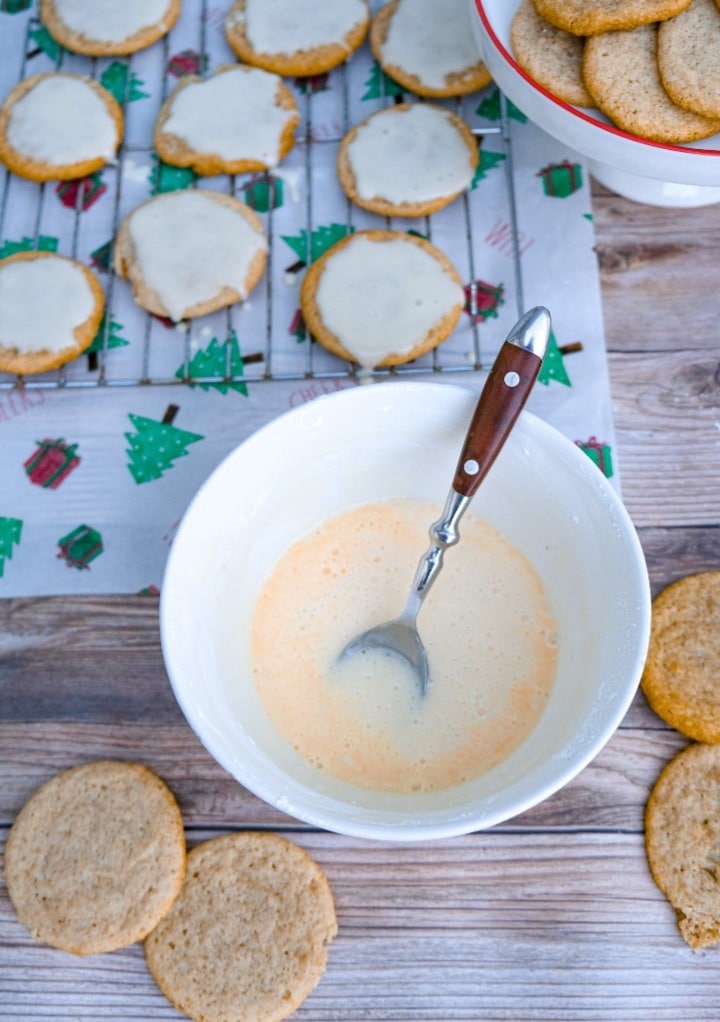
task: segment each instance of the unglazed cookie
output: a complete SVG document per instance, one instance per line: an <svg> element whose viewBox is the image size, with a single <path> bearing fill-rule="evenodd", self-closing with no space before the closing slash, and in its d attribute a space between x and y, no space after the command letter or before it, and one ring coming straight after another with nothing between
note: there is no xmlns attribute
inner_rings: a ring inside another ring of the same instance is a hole
<svg viewBox="0 0 720 1022"><path fill-rule="evenodd" d="M538 15L531 0L522 0L511 24L511 42L517 62L537 83L564 101L582 107L592 107L595 103L585 87L582 77L582 64L584 39L552 25Z"/></svg>
<svg viewBox="0 0 720 1022"><path fill-rule="evenodd" d="M472 132L458 116L443 108L423 103L396 105L376 112L351 130L342 141L338 153L338 171L340 183L349 198L361 207L386 216L416 217L429 214L447 205L470 185L478 162L478 148Z"/></svg>
<svg viewBox="0 0 720 1022"><path fill-rule="evenodd" d="M374 55L385 72L402 86L419 95L438 98L461 95L483 88L492 80L482 60L473 32L469 4L463 0L390 0L373 18L370 31L370 44Z"/></svg>
<svg viewBox="0 0 720 1022"><path fill-rule="evenodd" d="M720 120L712 120L685 110L673 103L661 83L657 62L657 26L649 23L627 31L609 32L586 39L583 58L583 76L585 84L597 107L618 127L630 133L659 142L678 144L707 137L720 131Z"/></svg>
<svg viewBox="0 0 720 1022"><path fill-rule="evenodd" d="M274 1022L290 1016L312 991L326 970L327 946L338 931L333 900L326 877L318 865L299 847L273 834L247 832L221 837L197 846L189 853L187 879L170 913L145 941L146 961L155 981L171 1003L198 1022Z"/></svg>
<svg viewBox="0 0 720 1022"><path fill-rule="evenodd" d="M172 793L154 773L141 764L99 760L61 773L42 785L24 805L10 831L5 852L5 882L18 917L36 939L80 956L117 949L144 938L168 912L181 886L185 874L186 856L182 817Z"/></svg>
<svg viewBox="0 0 720 1022"><path fill-rule="evenodd" d="M332 353L365 367L398 365L416 358L440 344L453 330L464 306L464 292L459 275L446 255L424 239L403 232L372 230L348 235L329 249L309 267L301 288L300 303L305 321L312 335Z"/></svg>
<svg viewBox="0 0 720 1022"><path fill-rule="evenodd" d="M258 68L241 65L220 66L206 81L194 75L183 78L161 108L154 130L154 145L161 159L172 165L187 167L202 175L235 174L274 168L294 145L294 131L300 119L294 98L279 76Z"/></svg>
<svg viewBox="0 0 720 1022"><path fill-rule="evenodd" d="M690 6L675 18L661 24L658 34L658 65L662 83L672 100L678 105L686 109L713 119L720 119L720 11L714 0L692 0Z"/></svg>
<svg viewBox="0 0 720 1022"><path fill-rule="evenodd" d="M231 47L240 60L284 76L309 76L323 73L342 63L361 45L367 33L370 17L367 0L234 0L226 20L226 36Z"/></svg>
<svg viewBox="0 0 720 1022"><path fill-rule="evenodd" d="M671 726L692 738L706 743L720 743L720 571L708 571L684 577L664 589L653 601L649 650L641 682L641 686L652 709Z"/></svg>
<svg viewBox="0 0 720 1022"><path fill-rule="evenodd" d="M120 225L114 249L114 266L119 275L131 281L135 302L150 312L176 321L201 316L246 298L262 275L266 260L267 244L262 223L254 211L234 197L216 192L194 189L160 194L137 207L126 216Z"/></svg>
<svg viewBox="0 0 720 1022"><path fill-rule="evenodd" d="M181 0L40 0L40 16L51 35L63 46L74 52L92 56L129 54L149 46L168 32L178 19L181 8Z"/></svg>
<svg viewBox="0 0 720 1022"><path fill-rule="evenodd" d="M619 30L628 30L643 24L661 21L675 16L689 5L690 0L532 0L539 15L555 26L580 36L585 36Z"/></svg>
<svg viewBox="0 0 720 1022"><path fill-rule="evenodd" d="M52 253L39 251L17 253L0 261L0 371L22 374L43 372L57 367L73 359L91 344L100 326L105 304L103 291L99 282L91 270L77 261Z"/></svg>
<svg viewBox="0 0 720 1022"><path fill-rule="evenodd" d="M50 72L32 76L20 82L9 94L0 108L0 160L14 173L34 181L65 180L83 177L113 161L123 133L123 117L121 108L109 91L87 76L56 72Z"/></svg>
<svg viewBox="0 0 720 1022"><path fill-rule="evenodd" d="M651 792L645 812L645 843L649 866L655 881L675 909L678 927L683 938L692 948L698 949L720 942L720 757L720 747L715 745L691 744L666 765Z"/></svg>

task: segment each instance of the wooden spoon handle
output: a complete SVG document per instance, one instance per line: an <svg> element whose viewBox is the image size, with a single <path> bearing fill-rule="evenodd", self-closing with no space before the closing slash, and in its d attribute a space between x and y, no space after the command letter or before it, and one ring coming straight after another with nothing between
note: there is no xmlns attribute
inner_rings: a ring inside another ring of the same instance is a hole
<svg viewBox="0 0 720 1022"><path fill-rule="evenodd" d="M550 314L542 307L536 307L521 318L503 343L488 376L475 409L458 462L453 481L453 489L463 496L472 497L502 448L529 395L540 369L550 334Z"/></svg>

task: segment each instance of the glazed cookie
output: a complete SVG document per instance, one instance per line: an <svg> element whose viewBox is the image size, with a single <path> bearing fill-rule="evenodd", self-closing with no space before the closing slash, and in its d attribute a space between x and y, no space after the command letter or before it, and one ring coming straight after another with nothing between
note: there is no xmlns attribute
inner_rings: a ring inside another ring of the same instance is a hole
<svg viewBox="0 0 720 1022"><path fill-rule="evenodd" d="M0 260L0 371L23 374L43 372L57 367L75 358L93 342L100 325L104 309L104 295L100 283L92 272L79 262L53 253L39 251L18 253Z"/></svg>
<svg viewBox="0 0 720 1022"><path fill-rule="evenodd" d="M628 30L644 24L662 21L675 16L687 7L692 0L532 0L538 14L552 25L580 36L586 36L618 30Z"/></svg>
<svg viewBox="0 0 720 1022"><path fill-rule="evenodd" d="M302 77L321 74L342 63L361 45L367 33L370 17L367 0L234 0L226 20L226 36L231 47L240 60L281 75Z"/></svg>
<svg viewBox="0 0 720 1022"><path fill-rule="evenodd" d="M5 878L9 894L19 918L37 940L80 956L118 949L144 938L168 912L180 889L185 873L186 856L182 817L172 793L154 773L141 764L112 761L98 761L60 773L40 787L24 805L10 831L5 852Z"/></svg>
<svg viewBox="0 0 720 1022"><path fill-rule="evenodd" d="M720 743L720 571L708 571L684 577L667 587L653 600L649 652L640 684L652 709L671 726L692 738L706 743Z"/></svg>
<svg viewBox="0 0 720 1022"><path fill-rule="evenodd" d="M201 316L246 298L262 275L266 260L267 245L262 223L254 211L233 196L198 189L162 193L137 207L124 218L118 231L114 252L114 263L117 274L131 281L135 302L150 312L176 321Z"/></svg>
<svg viewBox="0 0 720 1022"><path fill-rule="evenodd" d="M348 197L359 206L385 216L417 217L430 214L447 205L470 185L478 162L478 148L471 131L459 117L444 108L422 103L396 105L375 113L351 130L342 141L338 153L338 171L340 183Z"/></svg>
<svg viewBox="0 0 720 1022"><path fill-rule="evenodd" d="M681 107L710 118L720 119L720 9L713 0L693 0L689 7L675 18L662 24L658 33L658 64L662 84L672 100Z"/></svg>
<svg viewBox="0 0 720 1022"><path fill-rule="evenodd" d="M586 39L583 60L583 77L587 88L599 109L618 127L630 133L659 142L679 144L707 137L720 131L720 121L712 120L685 110L673 103L661 83L657 63L657 25L644 25L629 31L610 32Z"/></svg>
<svg viewBox="0 0 720 1022"><path fill-rule="evenodd" d="M649 866L654 879L675 910L680 934L691 947L697 949L720 942L720 751L716 745L692 744L673 758L662 771L649 797L645 815L645 844Z"/></svg>
<svg viewBox="0 0 720 1022"><path fill-rule="evenodd" d="M531 0L523 0L511 23L511 43L517 62L537 83L567 103L583 107L592 107L595 103L585 87L582 77L582 63L584 39L552 25L538 15Z"/></svg>
<svg viewBox="0 0 720 1022"><path fill-rule="evenodd" d="M0 161L19 176L38 182L75 179L89 175L109 162L113 162L123 134L123 117L121 108L112 95L92 79L82 75L50 72L32 76L20 82L9 94L0 108Z"/></svg>
<svg viewBox="0 0 720 1022"><path fill-rule="evenodd" d="M286 1018L307 998L326 970L327 946L338 931L333 900L326 877L318 865L299 847L272 834L248 832L220 837L195 847L188 855L187 879L170 913L145 941L146 960L156 982L170 1002L198 1022L272 1022Z"/></svg>
<svg viewBox="0 0 720 1022"><path fill-rule="evenodd" d="M418 357L440 344L453 330L464 306L465 298L460 277L447 256L424 239L407 233L384 230L371 230L348 235L329 249L309 267L301 288L300 303L305 321L312 335L332 353L367 368L402 364Z"/></svg>
<svg viewBox="0 0 720 1022"><path fill-rule="evenodd" d="M370 31L370 45L376 59L385 72L402 86L419 95L438 98L461 95L481 89L492 80L482 60L473 33L469 6L466 0L445 0L441 5L435 0L390 0L373 18Z"/></svg>
<svg viewBox="0 0 720 1022"><path fill-rule="evenodd" d="M92 56L129 54L149 46L166 34L179 18L182 0L40 0L40 17L50 33L61 45L74 52Z"/></svg>
<svg viewBox="0 0 720 1022"><path fill-rule="evenodd" d="M194 75L183 78L161 108L154 130L154 145L161 159L172 165L191 168L200 175L237 174L274 168L294 145L294 131L300 119L294 98L279 76L258 68L241 65L220 66L206 81Z"/></svg>

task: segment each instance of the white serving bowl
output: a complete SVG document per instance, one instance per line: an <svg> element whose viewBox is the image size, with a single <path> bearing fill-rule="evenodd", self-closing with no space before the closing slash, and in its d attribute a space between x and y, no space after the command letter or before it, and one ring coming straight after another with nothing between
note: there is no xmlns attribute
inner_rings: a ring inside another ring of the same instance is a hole
<svg viewBox="0 0 720 1022"><path fill-rule="evenodd" d="M532 79L514 59L510 37L511 22L521 0L468 0L472 8L473 24L485 62L496 83L509 99L542 129L587 158L590 172L606 187L632 200L660 206L700 206L720 201L720 135L685 145L670 145L639 138L615 127L598 111L575 107L557 98Z"/></svg>
<svg viewBox="0 0 720 1022"><path fill-rule="evenodd" d="M333 779L304 760L278 735L261 706L252 681L249 641L250 622L259 589L279 557L295 541L337 512L378 499L419 498L443 504L477 395L462 387L431 383L389 381L362 386L317 399L272 421L229 455L198 492L183 519L171 551L162 588L160 621L163 653L171 683L184 714L210 753L241 784L274 806L310 824L353 836L406 841L445 837L474 831L504 821L536 804L572 779L597 753L616 729L635 693L646 654L650 613L648 576L638 538L619 497L596 466L575 445L537 417L524 413L469 509L500 529L529 559L544 582L559 628L559 664L551 697L535 729L515 752L484 776L441 792L406 795L379 793Z"/></svg>

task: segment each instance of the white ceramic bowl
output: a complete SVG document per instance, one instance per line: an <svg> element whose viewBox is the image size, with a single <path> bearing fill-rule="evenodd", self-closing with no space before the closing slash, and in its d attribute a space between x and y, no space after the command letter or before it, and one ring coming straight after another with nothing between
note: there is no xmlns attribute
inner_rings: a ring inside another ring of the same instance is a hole
<svg viewBox="0 0 720 1022"><path fill-rule="evenodd" d="M162 589L160 622L164 658L174 692L188 721L212 755L239 782L272 805L308 823L345 834L379 839L420 840L466 833L504 821L543 800L574 777L606 743L624 715L637 688L648 642L650 599L645 561L634 528L617 494L587 455L545 422L524 412L470 508L496 526L528 557L543 580L559 625L559 666L550 700L535 729L517 750L483 777L441 792L406 795L383 794L334 780L304 761L277 734L262 709L251 679L249 626L258 591L277 559L293 542L339 511L379 499L410 497L444 502L476 397L465 388L434 383L381 382L333 394L300 407L269 423L228 456L202 487L186 513L173 544Z"/></svg>
<svg viewBox="0 0 720 1022"><path fill-rule="evenodd" d="M472 8L474 28L487 66L498 86L512 102L540 127L587 158L591 173L609 189L636 201L665 206L699 206L720 201L720 134L688 145L667 145L639 138L615 127L598 111L578 108L560 100L534 81L514 60L509 28L521 0L468 0Z"/></svg>

